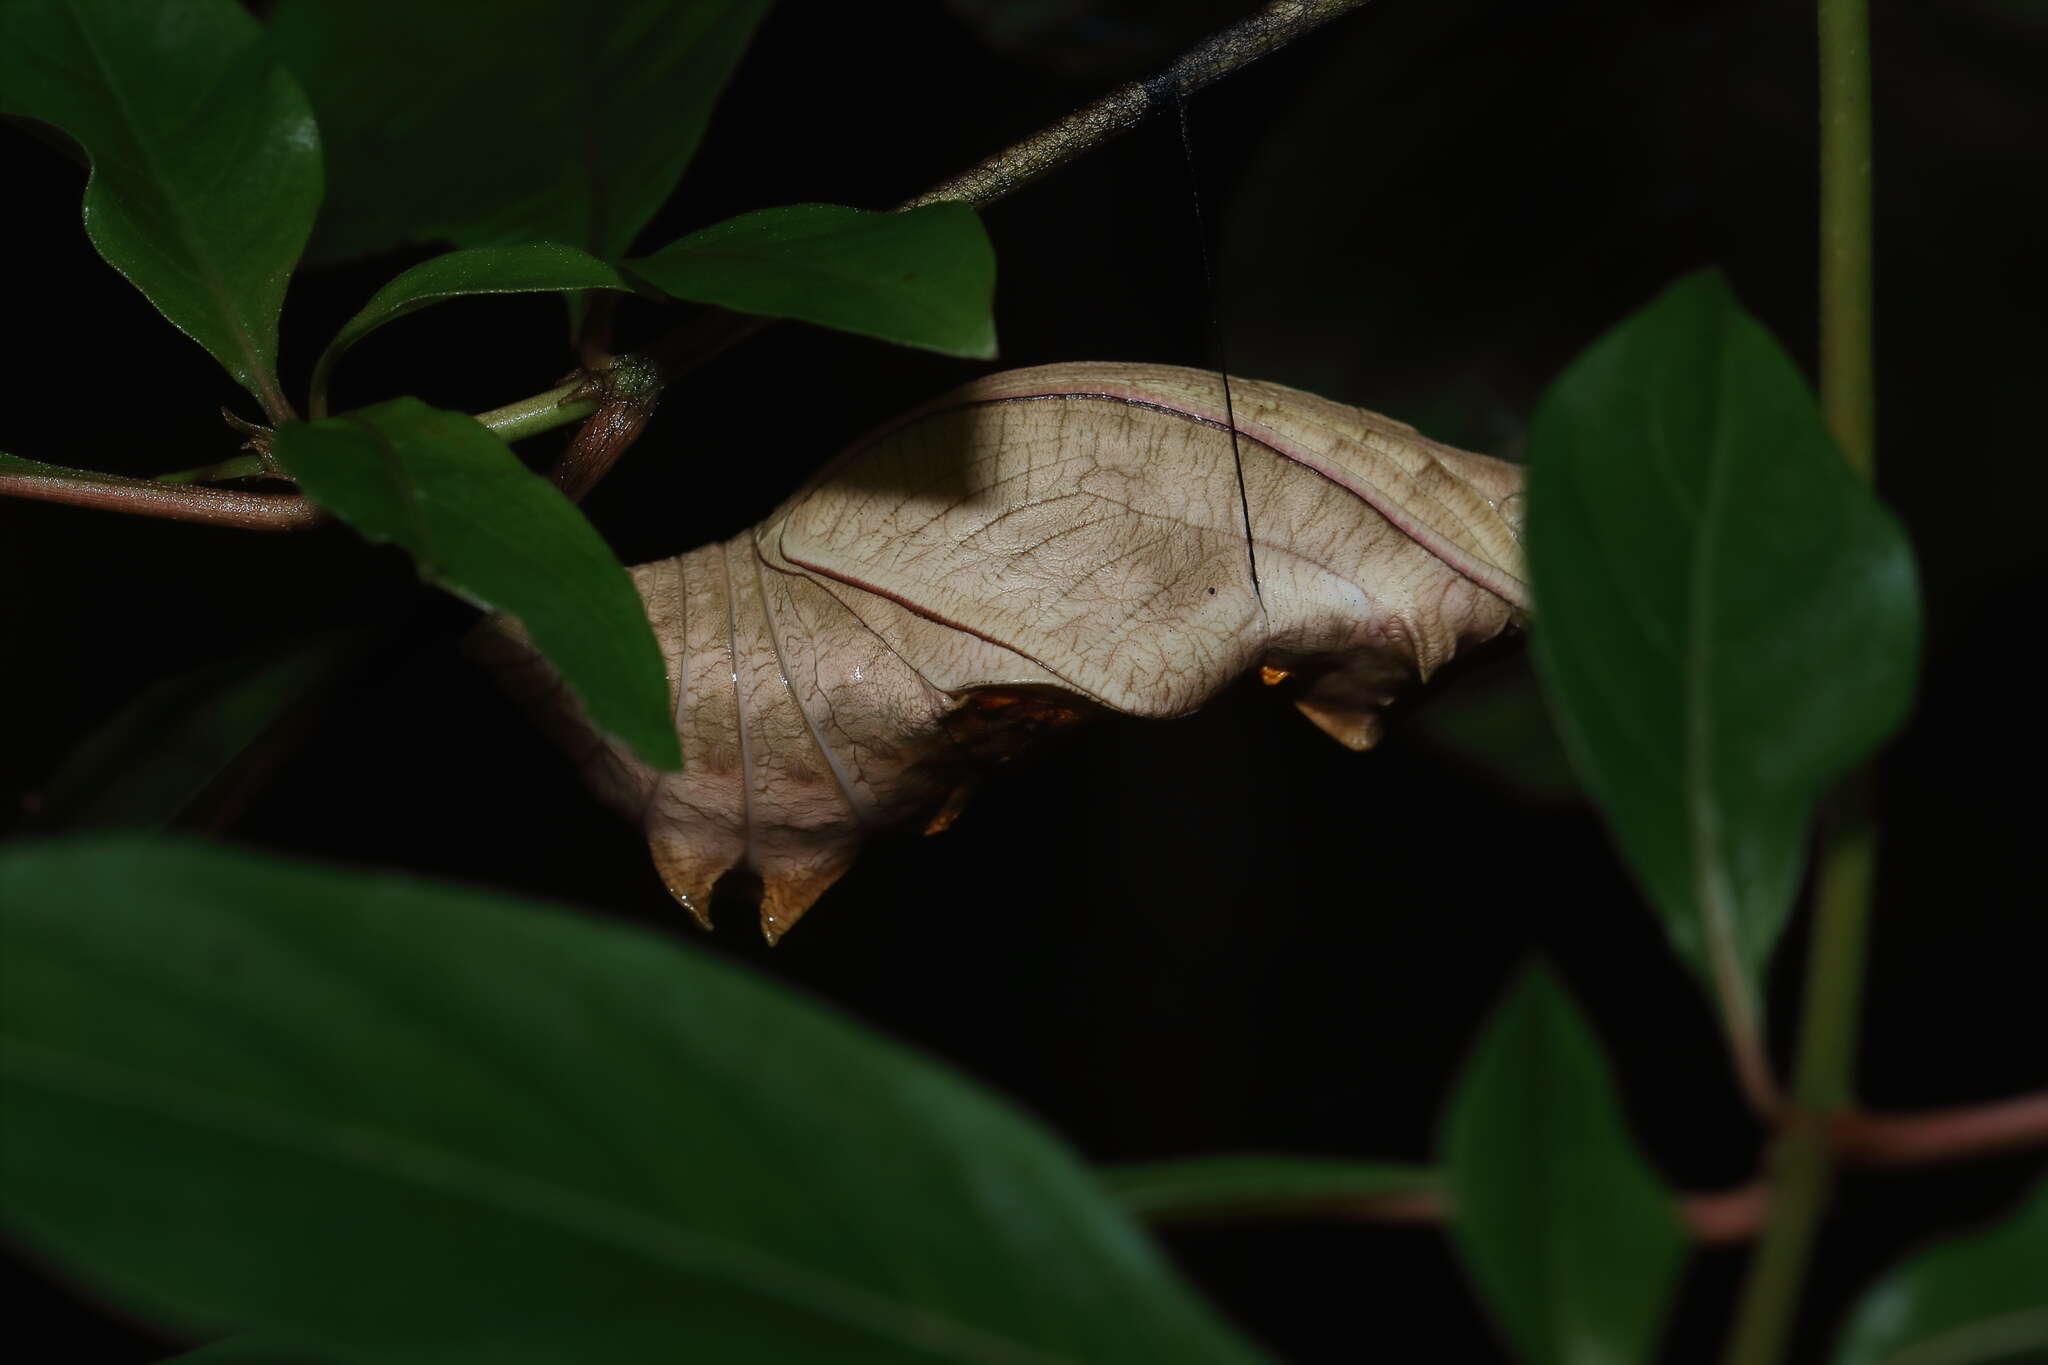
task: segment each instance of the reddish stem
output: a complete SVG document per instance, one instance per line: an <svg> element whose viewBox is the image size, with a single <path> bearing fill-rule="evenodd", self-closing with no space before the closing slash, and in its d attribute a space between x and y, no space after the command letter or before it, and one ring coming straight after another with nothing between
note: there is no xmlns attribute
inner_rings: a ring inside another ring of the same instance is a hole
<svg viewBox="0 0 2048 1365"><path fill-rule="evenodd" d="M1768 1215L1770 1204L1769 1187L1760 1180L1726 1190L1682 1195L1679 1200L1681 1216L1696 1242L1705 1245L1732 1244L1750 1240L1763 1225Z"/></svg>
<svg viewBox="0 0 2048 1365"><path fill-rule="evenodd" d="M1843 1161L1880 1166L1903 1166L1964 1158L2048 1143L2048 1092L1975 1106L1888 1114L1853 1112L1834 1118L1825 1131L1833 1153ZM1313 1217L1395 1224L1441 1223L1451 1214L1448 1197L1440 1190L1417 1190L1383 1195L1279 1200L1188 1211L1156 1217L1153 1221L1214 1221L1219 1219ZM1751 1241L1767 1223L1771 1200L1768 1183L1758 1180L1727 1190L1678 1195L1679 1214L1694 1240L1704 1246Z"/></svg>
<svg viewBox="0 0 2048 1365"><path fill-rule="evenodd" d="M1835 1117L1829 1128L1829 1143L1845 1158L1867 1164L1883 1166L1916 1165L2048 1144L2048 1091L1975 1106L1884 1114L1854 1111Z"/></svg>
<svg viewBox="0 0 2048 1365"><path fill-rule="evenodd" d="M301 531L323 523L325 515L304 496L175 484L103 474L80 478L30 473L0 473L0 495L251 530Z"/></svg>
<svg viewBox="0 0 2048 1365"><path fill-rule="evenodd" d="M1236 1221L1241 1219L1322 1217L1348 1221L1409 1225L1443 1223L1451 1214L1450 1198L1441 1190L1415 1190L1389 1194L1299 1201L1254 1202L1210 1209L1194 1209L1150 1217L1153 1223ZM1678 1196L1679 1216L1696 1242L1709 1245L1742 1242L1754 1236L1763 1223L1768 1207L1768 1189L1760 1181L1727 1190Z"/></svg>
<svg viewBox="0 0 2048 1365"><path fill-rule="evenodd" d="M548 473L550 477L572 501L579 501L597 484L640 435L653 411L652 406L637 399L607 399L584 423Z"/></svg>

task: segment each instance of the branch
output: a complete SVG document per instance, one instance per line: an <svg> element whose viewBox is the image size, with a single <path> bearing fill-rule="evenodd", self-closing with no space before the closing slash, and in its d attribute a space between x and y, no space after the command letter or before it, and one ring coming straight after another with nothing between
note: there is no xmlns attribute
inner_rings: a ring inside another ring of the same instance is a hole
<svg viewBox="0 0 2048 1365"><path fill-rule="evenodd" d="M1870 1165L1891 1166L1915 1165L2048 1144L2048 1091L1975 1106L1889 1114L1852 1111L1837 1116L1829 1128L1829 1143L1845 1158Z"/></svg>
<svg viewBox="0 0 2048 1365"><path fill-rule="evenodd" d="M1273 0L1251 16L1206 38L1153 77L1121 86L1042 130L897 206L905 209L954 200L979 208L999 200L1134 128L1159 111L1364 4L1367 0ZM644 353L659 375L655 394L639 401L636 424L633 404L606 405L591 417L551 473L557 483L577 499L600 481L637 437L660 387L770 325L773 320L707 307L659 338Z"/></svg>
<svg viewBox="0 0 2048 1365"><path fill-rule="evenodd" d="M323 523L326 515L304 496L164 483L108 474L87 474L45 466L40 470L0 470L0 495L177 520L264 531L300 531Z"/></svg>
<svg viewBox="0 0 2048 1365"><path fill-rule="evenodd" d="M1364 1195L1345 1193L1323 1197L1273 1198L1234 1204L1211 1203L1188 1208L1139 1211L1148 1223L1182 1225L1201 1222L1228 1222L1272 1218L1405 1225L1436 1225L1448 1221L1452 1213L1451 1199L1443 1190L1427 1189ZM1676 1196L1678 1215L1694 1241L1708 1246L1750 1240L1764 1223L1768 1207L1768 1190L1761 1182L1754 1182L1727 1190Z"/></svg>
<svg viewBox="0 0 2048 1365"><path fill-rule="evenodd" d="M580 501L637 439L657 406L665 383L657 363L646 357L625 356L614 359L607 370L591 375L575 396L581 400L594 395L598 404L550 470L550 477L572 501Z"/></svg>
<svg viewBox="0 0 2048 1365"><path fill-rule="evenodd" d="M960 201L979 207L1002 198L1137 126L1150 116L1363 4L1366 0L1276 0L1248 18L1205 39L1153 77L1118 88L1024 140L905 202L901 209L945 201Z"/></svg>
<svg viewBox="0 0 2048 1365"><path fill-rule="evenodd" d="M238 456L206 466L147 479L72 469L0 455L0 495L241 529L300 532L326 523L326 514L301 495L196 486L207 480L245 478L271 472L265 457ZM582 419L600 406L597 395L616 393L620 381L611 376L631 376L632 370L616 367L604 377L581 377L539 394L475 416L475 420L509 442Z"/></svg>
<svg viewBox="0 0 2048 1365"><path fill-rule="evenodd" d="M1696 1242L1703 1245L1718 1245L1744 1242L1754 1238L1767 1221L1771 1199L1769 1186L1760 1180L1722 1191L1681 1195L1678 1200L1681 1219Z"/></svg>
<svg viewBox="0 0 2048 1365"><path fill-rule="evenodd" d="M1110 1184L1137 1216L1154 1225L1277 1219L1404 1224L1440 1224L1454 1211L1448 1194L1424 1168L1406 1168L1412 1188L1376 1189L1387 1169L1381 1165L1317 1159L1306 1182L1294 1173L1305 1159L1283 1158L1290 1178L1282 1181L1145 1182L1134 1187L1130 1177L1154 1169L1142 1166L1104 1173L1124 1177ZM2048 1144L2048 1091L1977 1106L1886 1114L1851 1111L1816 1131L1817 1141L1842 1162L1881 1166L1924 1164ZM1704 1245L1734 1244L1756 1238L1771 1221L1774 1184L1784 1176L1781 1151L1770 1181L1759 1179L1725 1190L1674 1195L1679 1216L1695 1242ZM1260 1158L1208 1158L1187 1165L1259 1164Z"/></svg>

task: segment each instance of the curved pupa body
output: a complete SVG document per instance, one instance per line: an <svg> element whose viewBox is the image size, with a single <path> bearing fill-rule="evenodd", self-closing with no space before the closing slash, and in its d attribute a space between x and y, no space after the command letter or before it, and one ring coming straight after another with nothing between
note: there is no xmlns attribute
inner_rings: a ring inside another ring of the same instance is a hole
<svg viewBox="0 0 2048 1365"><path fill-rule="evenodd" d="M859 440L750 532L632 570L665 653L685 767L659 775L589 727L512 625L496 624L483 645L577 752L599 794L643 823L666 885L702 921L714 881L739 866L760 878L763 931L778 938L849 865L868 834L902 825L943 828L980 774L1043 733L1103 711L1160 718L1191 712L1251 668L1301 679L1295 705L1335 739L1361 750L1378 738L1380 713L1401 686L1511 625L1528 604L1516 520L1523 478L1516 465L1436 444L1401 423L1274 384L1232 380L1235 454L1216 374L1161 365L1069 364L1006 372L968 384Z"/></svg>

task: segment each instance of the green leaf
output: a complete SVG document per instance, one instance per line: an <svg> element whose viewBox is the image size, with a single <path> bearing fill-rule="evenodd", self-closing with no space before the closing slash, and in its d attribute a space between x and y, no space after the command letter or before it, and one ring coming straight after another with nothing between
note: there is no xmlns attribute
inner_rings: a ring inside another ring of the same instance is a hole
<svg viewBox="0 0 2048 1365"><path fill-rule="evenodd" d="M275 725L334 682L339 672L359 655L366 642L366 631L335 631L303 639L269 651L220 661L149 685L74 750L52 778L39 805L37 824L51 828L104 827L161 827L169 824Z"/></svg>
<svg viewBox="0 0 2048 1365"><path fill-rule="evenodd" d="M1894 731L1910 706L1919 637L1912 554L1897 524L1838 456L1805 383L1777 343L1741 309L1721 277L1707 272L1682 281L1585 352L1547 392L1531 425L1529 552L1536 611L1533 642L1538 670L1567 749L1680 954L1709 983L1733 1026L1758 1031L1759 983L1798 886L1809 818L1819 793Z"/></svg>
<svg viewBox="0 0 2048 1365"><path fill-rule="evenodd" d="M339 1365L339 1358L293 1349L258 1337L238 1336L209 1344L164 1360L158 1365Z"/></svg>
<svg viewBox="0 0 2048 1365"><path fill-rule="evenodd" d="M434 409L413 398L401 398L318 422L286 422L277 430L272 453L305 493L372 540L395 543L412 555L424 577L478 605L512 614L579 697L595 725L618 736L657 769L681 766L663 661L640 598L629 577L588 521L553 485L524 468L500 439L467 415Z"/></svg>
<svg viewBox="0 0 2048 1365"><path fill-rule="evenodd" d="M802 204L744 214L677 240L652 255L627 262L628 270L668 296L769 317L790 318L952 355L988 360L997 354L992 308L995 274L994 252L974 211L962 203L940 203L901 212L876 212L829 204Z"/></svg>
<svg viewBox="0 0 2048 1365"><path fill-rule="evenodd" d="M311 386L313 415L324 416L326 397L333 368L343 353L366 335L389 322L449 298L483 294L572 291L589 289L628 290L632 287L616 269L579 249L557 243L537 242L453 251L426 261L401 273L376 292L365 306L345 324L317 361Z"/></svg>
<svg viewBox="0 0 2048 1365"><path fill-rule="evenodd" d="M275 45L311 95L328 151L330 196L315 239L315 253L329 259L442 239L464 247L543 239L576 245L606 259L621 255L672 190L700 142L708 118L769 0L618 0L596 5L585 0L281 0L270 19Z"/></svg>
<svg viewBox="0 0 2048 1365"><path fill-rule="evenodd" d="M275 376L278 317L287 281L306 241L322 191L320 147L310 108L295 81L269 56L259 26L234 0L0 0L0 112L52 124L80 143L92 166L84 200L84 226L102 258L134 283L171 322L201 344L274 415L287 409Z"/></svg>
<svg viewBox="0 0 2048 1365"><path fill-rule="evenodd" d="M1453 1202L1453 1240L1484 1300L1521 1358L1532 1365L1624 1365L1651 1360L1666 1307L1688 1245L1672 1199L1635 1148L1597 1040L1560 984L1540 966L1525 972L1486 1025L1455 1087L1442 1136L1442 1164Z"/></svg>
<svg viewBox="0 0 2048 1365"><path fill-rule="evenodd" d="M1004 1103L830 1011L647 933L416 878L327 869L159 840L99 839L16 849L0 858L0 1068L8 1120L0 1129L6 1215L15 1231L66 1268L161 1322L221 1324L395 1365L649 1362L1250 1362L1258 1358L1196 1300L1069 1152Z"/></svg>
<svg viewBox="0 0 2048 1365"><path fill-rule="evenodd" d="M1850 1315L1835 1359L1836 1365L1976 1365L1980 1362L2037 1360L2048 1357L2048 1181L2043 1181L2002 1221L1990 1228L1935 1244L1890 1272L1868 1291Z"/></svg>
<svg viewBox="0 0 2048 1365"><path fill-rule="evenodd" d="M1129 1211L1153 1221L1270 1215L1297 1216L1322 1212L1344 1217L1349 1206L1375 1203L1391 1197L1435 1197L1441 1182L1429 1168L1298 1156L1234 1155L1157 1162L1107 1168L1098 1173L1106 1186Z"/></svg>

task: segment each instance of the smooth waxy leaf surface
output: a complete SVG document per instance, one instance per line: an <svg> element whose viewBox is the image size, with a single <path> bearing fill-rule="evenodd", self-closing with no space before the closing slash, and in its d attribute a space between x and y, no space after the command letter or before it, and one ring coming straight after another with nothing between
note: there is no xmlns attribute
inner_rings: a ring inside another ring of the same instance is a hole
<svg viewBox="0 0 2048 1365"><path fill-rule="evenodd" d="M583 704L593 722L629 743L653 767L680 767L663 662L641 601L624 569L585 518L554 486L525 468L498 437L469 417L402 398L318 422L292 422L279 427L272 451L304 492L370 539L395 543L412 555L424 577L473 602L515 616Z"/></svg>
<svg viewBox="0 0 2048 1365"><path fill-rule="evenodd" d="M1348 1205L1372 1203L1394 1197L1434 1197L1442 1186L1435 1172L1423 1167L1296 1156L1233 1155L1166 1161L1111 1168L1100 1173L1107 1187L1132 1213L1156 1221L1264 1215L1301 1217L1321 1211L1341 1216Z"/></svg>
<svg viewBox="0 0 2048 1365"><path fill-rule="evenodd" d="M275 376L277 321L288 278L306 242L322 193L321 153L310 107L296 83L267 53L259 26L234 0L0 0L0 113L35 119L60 129L81 146L92 165L83 207L85 229L103 258L136 285L171 322L199 342L272 412L284 407Z"/></svg>
<svg viewBox="0 0 2048 1365"><path fill-rule="evenodd" d="M942 203L902 212L876 212L829 204L801 204L743 214L673 242L656 253L627 263L633 273L672 297L763 316L794 319L953 355L986 359L997 354L992 305L995 276L995 256L977 216L964 204Z"/></svg>
<svg viewBox="0 0 2048 1365"><path fill-rule="evenodd" d="M303 639L273 651L219 661L151 684L78 746L55 773L43 795L37 819L43 827L161 827L175 820L272 727L327 687L367 643L367 632L339 631Z"/></svg>
<svg viewBox="0 0 2048 1365"><path fill-rule="evenodd" d="M1441 1164L1453 1202L1453 1240L1483 1299L1521 1359L1535 1365L1625 1365L1653 1360L1663 1313L1686 1251L1686 1238L1672 1200L1634 1146L1599 1044L1560 984L1540 967L1526 972L1484 1028L1452 1096L1442 1138Z"/></svg>
<svg viewBox="0 0 2048 1365"><path fill-rule="evenodd" d="M383 1362L731 1361L1246 1362L1258 1359L1187 1292L1087 1170L1022 1116L952 1075L832 1013L667 941L579 916L398 876L343 872L164 841L96 840L18 849L0 859L0 1044L9 1120L0 1133L11 1228L70 1269L161 1320L229 1325Z"/></svg>
<svg viewBox="0 0 2048 1365"><path fill-rule="evenodd" d="M1978 1365L2048 1358L2048 1180L2038 1184L2013 1212L1990 1228L1950 1239L1914 1256L1882 1278L1854 1309L1844 1329L1835 1365Z"/></svg>
<svg viewBox="0 0 2048 1365"><path fill-rule="evenodd" d="M619 256L672 190L700 141L715 103L767 5L767 0L618 0L600 5L578 0L366 0L282 0L270 19L276 46L312 97L328 151L330 191L314 246L324 259L360 255L405 243L443 240L464 246L539 240L564 242L607 258Z"/></svg>
<svg viewBox="0 0 2048 1365"><path fill-rule="evenodd" d="M431 259L401 273L383 287L341 329L317 362L312 383L316 416L322 412L333 368L346 350L374 330L398 318L447 299L480 294L575 291L589 289L630 290L630 283L613 267L576 248L557 243L539 242L459 250Z"/></svg>
<svg viewBox="0 0 2048 1365"><path fill-rule="evenodd" d="M1912 554L1897 524L1838 456L1806 385L1783 350L1739 305L1720 276L1704 273L1684 280L1589 349L1548 391L1531 425L1529 551L1536 607L1533 641L1540 676L1569 753L1679 951L1748 1031L1756 1027L1758 984L1796 892L1809 817L1819 793L1896 729L1910 705L1919 634Z"/></svg>

